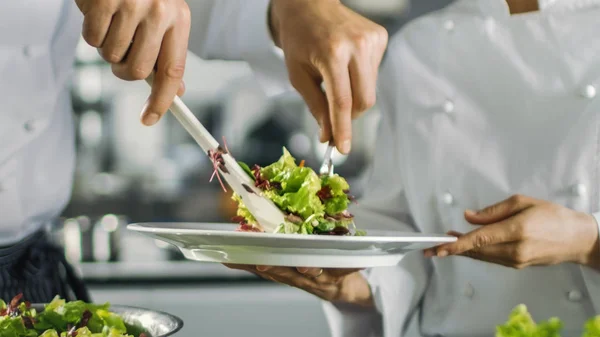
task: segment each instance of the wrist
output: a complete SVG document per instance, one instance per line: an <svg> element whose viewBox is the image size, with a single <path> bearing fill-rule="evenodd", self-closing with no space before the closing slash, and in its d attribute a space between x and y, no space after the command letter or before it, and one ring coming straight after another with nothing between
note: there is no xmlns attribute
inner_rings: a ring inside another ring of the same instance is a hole
<svg viewBox="0 0 600 337"><path fill-rule="evenodd" d="M600 239L597 220L593 215L582 213L581 216L583 222L587 230L583 231L580 240L576 244L582 246L583 250L578 260L580 264L600 270Z"/></svg>
<svg viewBox="0 0 600 337"><path fill-rule="evenodd" d="M338 300L333 302L341 302L367 308L372 308L375 306L373 296L369 285L363 274L356 272L346 276L340 284L340 295Z"/></svg>

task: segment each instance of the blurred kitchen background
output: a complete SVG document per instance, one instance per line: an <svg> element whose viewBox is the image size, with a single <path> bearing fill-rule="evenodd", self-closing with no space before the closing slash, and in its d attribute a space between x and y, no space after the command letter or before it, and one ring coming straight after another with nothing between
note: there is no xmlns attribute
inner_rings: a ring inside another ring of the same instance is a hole
<svg viewBox="0 0 600 337"><path fill-rule="evenodd" d="M177 335L214 337L223 336L329 336L328 329L317 299L298 290L264 281L249 273L234 271L220 265L186 261L174 247L125 230L128 223L158 221L211 222L228 222L236 210L229 196L221 190L217 181L209 182L212 171L211 163L192 139L170 114L153 127L143 127L139 121L139 113L148 95L148 86L142 82L124 82L114 77L109 66L100 59L96 50L82 42L79 46L72 94L77 128L77 166L72 200L56 227L55 239L64 245L68 259L76 265L90 286L95 301L142 306L176 314L185 321L185 328ZM265 165L277 160L285 145L298 160L305 159L308 166L319 167L326 145L318 143L316 124L298 94L269 100L265 98L245 63L213 61L204 61L190 54L185 77L186 91L183 99L207 128L219 139L224 135L229 149L237 159L252 164ZM352 153L347 158L336 153L336 171L348 179L355 195L361 195L363 173L371 158L379 114L376 106L354 124ZM410 5L406 0L345 0L347 5L385 26L391 35L410 19L449 4L450 0L413 1Z"/></svg>

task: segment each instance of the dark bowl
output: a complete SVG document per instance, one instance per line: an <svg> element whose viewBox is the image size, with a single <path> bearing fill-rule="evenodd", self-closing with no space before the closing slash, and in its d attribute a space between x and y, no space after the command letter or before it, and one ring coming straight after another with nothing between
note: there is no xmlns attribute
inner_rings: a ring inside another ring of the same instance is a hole
<svg viewBox="0 0 600 337"><path fill-rule="evenodd" d="M180 318L170 314L157 311L129 306L117 305L111 305L109 311L120 315L123 319L127 327L128 333L138 337L140 333L144 332L149 337L164 337L173 335L183 327L183 322ZM44 310L44 304L31 304L39 313Z"/></svg>

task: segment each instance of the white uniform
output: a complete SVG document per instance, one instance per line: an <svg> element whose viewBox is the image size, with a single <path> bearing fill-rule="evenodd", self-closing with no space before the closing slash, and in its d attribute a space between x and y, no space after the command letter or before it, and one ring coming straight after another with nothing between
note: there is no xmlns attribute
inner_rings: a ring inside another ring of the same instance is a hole
<svg viewBox="0 0 600 337"><path fill-rule="evenodd" d="M467 231L474 228L463 221L464 208L478 209L517 193L551 201L588 213L600 211L600 103L596 96L600 83L600 13L597 0L557 0L544 3L541 12L509 16L504 0L462 0L443 10L414 21L392 39L380 79L379 104L384 108L372 181L360 209L353 210L361 227L381 227L428 232ZM72 130L66 82L78 31L79 16L71 0L30 1L1 4L0 57L2 112L0 116L0 231L12 234L13 239L58 214L69 197L73 159ZM398 267L373 269L366 272L378 307L371 311L324 304L334 336L400 336L409 315L418 312L422 336L490 336L517 303L526 303L538 320L557 315L565 321L565 337L576 336L585 319L600 311L600 273L577 265L530 268L520 271L458 257L427 260L417 253L407 256ZM266 23L267 0L190 0L194 25L190 48L204 58L248 59L270 94L290 90L282 60L271 42Z"/></svg>
<svg viewBox="0 0 600 337"><path fill-rule="evenodd" d="M600 87L600 9L598 1L553 1L537 12L510 16L505 1L464 0L410 23L390 41L387 58L381 72L378 101L383 111L373 178L360 208L354 210L358 224L440 233L455 230L465 232L475 229L462 218L465 208L479 209L518 193L554 202L587 213L599 212L600 206L600 103L596 92ZM427 260L415 252L395 267L370 270L366 273L376 301L377 311L357 311L325 304L335 336L401 336L408 315L418 312L421 336L483 337L492 336L496 325L504 322L513 306L525 302L536 319L561 318L565 324L563 336L579 336L585 320L600 312L600 273L589 268L571 264L517 270L460 257Z"/></svg>

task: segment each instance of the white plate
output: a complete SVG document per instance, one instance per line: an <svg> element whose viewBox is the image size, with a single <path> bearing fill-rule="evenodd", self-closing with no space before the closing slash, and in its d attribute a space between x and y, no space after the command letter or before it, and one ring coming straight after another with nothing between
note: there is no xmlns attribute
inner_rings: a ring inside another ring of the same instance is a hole
<svg viewBox="0 0 600 337"><path fill-rule="evenodd" d="M129 229L172 244L179 248L186 258L197 261L240 264L329 268L364 268L396 265L406 253L431 247L442 243L456 241L455 237L445 235L367 230L367 236L329 236L240 232L236 232L237 225L213 223L145 223L129 224Z"/></svg>

